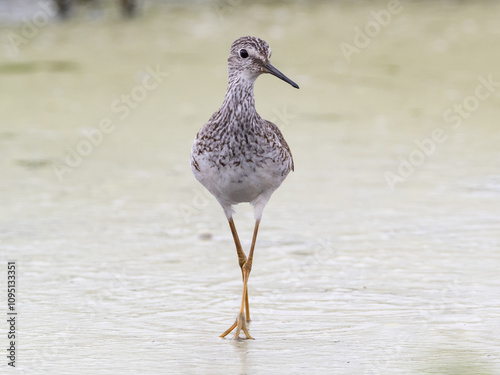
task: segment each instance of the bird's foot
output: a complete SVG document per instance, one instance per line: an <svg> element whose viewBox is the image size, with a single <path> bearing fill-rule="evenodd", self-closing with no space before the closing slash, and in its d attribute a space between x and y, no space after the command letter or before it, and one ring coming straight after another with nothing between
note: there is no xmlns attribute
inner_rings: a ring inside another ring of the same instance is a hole
<svg viewBox="0 0 500 375"><path fill-rule="evenodd" d="M242 329L246 337L246 339L253 339L250 334L248 330L246 318L244 313L240 313L233 325L222 334L219 336L224 338L226 336L234 329L236 328L236 330L233 338L234 340L239 339L239 335Z"/></svg>

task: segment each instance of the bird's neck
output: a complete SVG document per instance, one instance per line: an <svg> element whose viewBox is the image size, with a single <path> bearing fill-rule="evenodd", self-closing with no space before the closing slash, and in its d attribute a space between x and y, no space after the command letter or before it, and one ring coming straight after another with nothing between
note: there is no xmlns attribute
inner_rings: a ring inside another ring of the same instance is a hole
<svg viewBox="0 0 500 375"><path fill-rule="evenodd" d="M228 85L225 97L219 112L227 119L226 123L241 126L254 123L258 115L255 108L254 89L254 79L248 79L244 77L233 75L229 75Z"/></svg>

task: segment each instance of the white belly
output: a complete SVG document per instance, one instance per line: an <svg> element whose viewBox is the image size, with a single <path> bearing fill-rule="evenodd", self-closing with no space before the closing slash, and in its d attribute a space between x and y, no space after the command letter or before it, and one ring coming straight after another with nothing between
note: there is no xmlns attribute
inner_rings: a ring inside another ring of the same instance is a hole
<svg viewBox="0 0 500 375"><path fill-rule="evenodd" d="M287 174L283 174L281 168L270 160L262 163L258 166L252 163L242 163L237 166L232 165L218 166L199 157L196 161L200 171L192 167L193 172L198 181L204 185L217 199L222 205L232 205L245 202L254 203L261 195L270 196L274 190L276 190L285 178Z"/></svg>

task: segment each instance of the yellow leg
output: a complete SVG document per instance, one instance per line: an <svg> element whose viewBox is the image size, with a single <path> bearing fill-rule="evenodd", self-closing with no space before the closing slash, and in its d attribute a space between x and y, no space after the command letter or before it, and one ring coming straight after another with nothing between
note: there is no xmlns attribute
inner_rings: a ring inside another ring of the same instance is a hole
<svg viewBox="0 0 500 375"><path fill-rule="evenodd" d="M240 312L235 322L230 328L223 333L220 337L224 337L228 334L235 328L236 328L234 339L240 338L238 337L242 329L248 339L253 339L248 331L247 322L250 321L250 316L248 300L248 280L252 267L253 257L255 246L260 220L257 220L255 224L251 247L248 258L244 254L241 248L234 224L230 218L230 224L237 250L243 277L243 288ZM242 263L241 264L242 259L246 260ZM240 255L244 255L244 258ZM246 317L244 316L246 311Z"/></svg>
<svg viewBox="0 0 500 375"><path fill-rule="evenodd" d="M236 228L234 222L232 218L230 218L229 223L231 231L235 244L237 252L239 264L242 272L242 278L244 282L244 277L243 266L247 260L247 258L242 248ZM249 301L248 296L248 289L245 295L246 317L247 322L250 322Z"/></svg>

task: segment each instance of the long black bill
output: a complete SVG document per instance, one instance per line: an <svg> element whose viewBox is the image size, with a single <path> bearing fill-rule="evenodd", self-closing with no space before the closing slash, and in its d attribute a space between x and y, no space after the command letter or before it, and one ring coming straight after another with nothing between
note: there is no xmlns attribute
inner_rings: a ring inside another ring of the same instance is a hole
<svg viewBox="0 0 500 375"><path fill-rule="evenodd" d="M270 63L268 63L263 67L266 69L267 73L269 73L275 76L288 83L295 88L299 89L299 86L294 82L287 77L282 73L275 67Z"/></svg>

